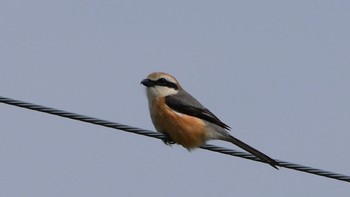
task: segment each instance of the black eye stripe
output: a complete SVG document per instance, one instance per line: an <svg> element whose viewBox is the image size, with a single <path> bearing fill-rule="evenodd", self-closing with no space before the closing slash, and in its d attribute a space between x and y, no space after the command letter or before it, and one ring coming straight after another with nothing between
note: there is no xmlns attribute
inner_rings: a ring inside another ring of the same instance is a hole
<svg viewBox="0 0 350 197"><path fill-rule="evenodd" d="M164 78L161 78L156 81L159 85L164 84L165 84L169 81Z"/></svg>
<svg viewBox="0 0 350 197"><path fill-rule="evenodd" d="M175 83L171 82L164 78L161 78L153 82L155 83L155 84L160 86L164 86L175 89L176 91L178 88L178 87Z"/></svg>

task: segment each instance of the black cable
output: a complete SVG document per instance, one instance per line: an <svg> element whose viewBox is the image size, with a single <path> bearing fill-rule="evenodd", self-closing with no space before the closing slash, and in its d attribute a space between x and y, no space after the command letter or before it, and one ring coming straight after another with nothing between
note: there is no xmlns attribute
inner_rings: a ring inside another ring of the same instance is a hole
<svg viewBox="0 0 350 197"><path fill-rule="evenodd" d="M122 130L128 132L146 136L164 140L165 136L159 133L134 127L113 122L99 119L83 115L81 115L43 106L21 101L8 98L0 96L0 102L11 105L24 108L51 114L63 117L85 122L106 127ZM323 170L301 165L275 159L279 164L278 166L287 168L299 171L317 175L339 180L343 181L350 182L350 176L343 175L341 174ZM247 153L229 149L208 144L206 144L200 147L204 149L220 153L252 160L261 162L266 163L252 155Z"/></svg>

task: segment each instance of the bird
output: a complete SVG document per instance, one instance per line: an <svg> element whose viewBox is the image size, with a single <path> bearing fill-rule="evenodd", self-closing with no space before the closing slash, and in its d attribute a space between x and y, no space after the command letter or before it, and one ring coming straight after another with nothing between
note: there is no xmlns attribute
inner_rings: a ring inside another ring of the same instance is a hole
<svg viewBox="0 0 350 197"><path fill-rule="evenodd" d="M168 145L176 143L181 145L188 150L198 148L210 140L222 140L233 144L250 153L264 162L277 169L279 163L273 159L235 137L230 134L230 127L224 123L215 115L192 96L184 90L177 79L172 75L162 72L153 72L140 82L146 87L146 91L151 119L157 132L161 133L165 136L164 143Z"/></svg>

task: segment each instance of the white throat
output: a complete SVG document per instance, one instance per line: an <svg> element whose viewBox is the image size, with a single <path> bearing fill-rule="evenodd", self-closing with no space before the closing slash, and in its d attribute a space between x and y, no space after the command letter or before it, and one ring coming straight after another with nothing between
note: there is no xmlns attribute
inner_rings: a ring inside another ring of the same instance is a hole
<svg viewBox="0 0 350 197"><path fill-rule="evenodd" d="M171 95L177 94L178 92L178 90L175 90L175 89L163 86L153 86L155 87L150 87L146 89L147 95L149 101L152 101L157 98L164 97Z"/></svg>

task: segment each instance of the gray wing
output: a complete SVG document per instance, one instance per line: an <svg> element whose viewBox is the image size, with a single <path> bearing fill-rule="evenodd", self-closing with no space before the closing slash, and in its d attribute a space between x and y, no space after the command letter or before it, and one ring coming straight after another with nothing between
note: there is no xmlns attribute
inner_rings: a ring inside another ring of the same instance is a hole
<svg viewBox="0 0 350 197"><path fill-rule="evenodd" d="M193 97L185 91L181 90L178 94L174 95L167 96L165 99L165 103L171 108L177 112L196 117L207 121L228 130L230 129L230 127L224 123L218 118L210 111L201 104Z"/></svg>

